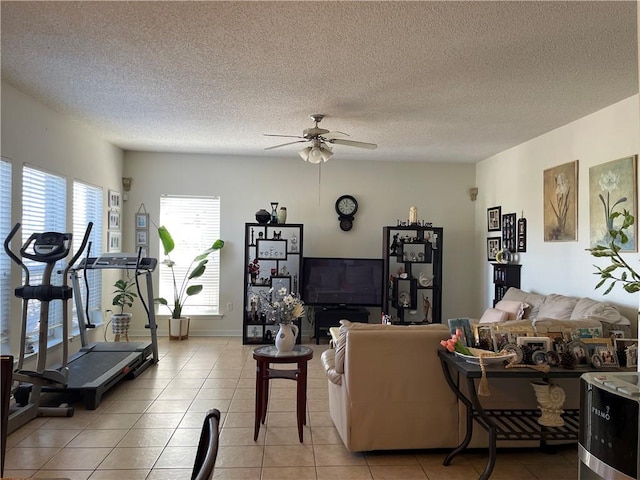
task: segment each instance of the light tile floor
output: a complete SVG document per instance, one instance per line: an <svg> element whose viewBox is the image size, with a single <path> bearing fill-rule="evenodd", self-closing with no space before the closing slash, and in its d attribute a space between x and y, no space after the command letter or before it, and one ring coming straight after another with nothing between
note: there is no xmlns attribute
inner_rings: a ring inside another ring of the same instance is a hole
<svg viewBox="0 0 640 480"><path fill-rule="evenodd" d="M328 346L309 345L316 351L309 365L308 396L308 420L304 430L304 444L298 442L295 412L295 383L287 380L273 380L268 415L257 442L253 440L255 369L251 346L242 346L240 339L222 337L192 338L181 341L160 340L160 362L133 381L124 381L105 396L98 409L88 412L80 401L72 418L37 418L9 436L5 466L5 477L66 478L72 480L134 480L189 479L204 414L209 408L217 407L222 413L220 444L214 479L311 480L363 479L380 480L476 480L486 465L486 451L476 451L458 456L450 467L442 466L444 451L418 451L350 453L344 447L328 413L327 383L319 356ZM556 455L545 454L535 449L500 450L492 480L551 480L577 478L577 456L575 447L562 447Z"/></svg>

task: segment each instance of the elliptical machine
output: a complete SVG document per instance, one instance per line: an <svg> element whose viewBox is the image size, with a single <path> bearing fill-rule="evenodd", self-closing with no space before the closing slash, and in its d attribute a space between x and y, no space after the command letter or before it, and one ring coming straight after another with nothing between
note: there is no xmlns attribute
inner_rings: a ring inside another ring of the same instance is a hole
<svg viewBox="0 0 640 480"><path fill-rule="evenodd" d="M68 302L73 296L72 289L68 285L68 272L85 249L93 224L89 223L79 250L71 257L63 271L61 286L51 285L51 278L56 262L67 257L72 249L72 233L46 232L32 234L19 250L20 258L10 249L10 243L22 225L17 223L4 241L4 249L8 256L23 269L25 277L25 284L15 289L15 295L22 299L21 344L16 368L12 376L12 381L19 383L12 392L17 406L9 413L8 432L12 432L38 416L59 416L68 417L73 416L73 408L65 405L58 407L45 407L41 405L42 388L48 386L66 386L69 374L68 359L69 315ZM47 365L47 347L49 324L49 306L52 301L62 301L62 361L60 366L52 368ZM28 311L29 303L32 299L40 302L40 314L37 357L35 370L24 369ZM46 264L40 285L30 285L30 269L22 262L24 258L40 263Z"/></svg>

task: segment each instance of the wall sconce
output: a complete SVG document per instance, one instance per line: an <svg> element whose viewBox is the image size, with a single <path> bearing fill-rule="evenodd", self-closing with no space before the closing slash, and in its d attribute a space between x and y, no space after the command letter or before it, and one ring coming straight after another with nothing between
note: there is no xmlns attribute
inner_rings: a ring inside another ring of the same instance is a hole
<svg viewBox="0 0 640 480"><path fill-rule="evenodd" d="M132 178L130 177L122 177L122 183L124 191L130 191L132 182Z"/></svg>
<svg viewBox="0 0 640 480"><path fill-rule="evenodd" d="M477 187L473 187L469 189L469 193L471 201L476 201L478 193L478 189Z"/></svg>

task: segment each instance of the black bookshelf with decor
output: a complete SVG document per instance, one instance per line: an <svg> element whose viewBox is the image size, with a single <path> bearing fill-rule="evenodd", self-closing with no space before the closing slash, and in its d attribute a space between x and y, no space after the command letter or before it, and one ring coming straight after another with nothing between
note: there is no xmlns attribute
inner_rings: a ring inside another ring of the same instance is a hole
<svg viewBox="0 0 640 480"><path fill-rule="evenodd" d="M257 299L265 295L273 288L272 294L285 287L288 293L300 294L303 256L303 224L245 223L244 264L243 344L269 344L274 343L279 326L261 313ZM297 343L301 343L302 333L302 321L295 322L299 329Z"/></svg>
<svg viewBox="0 0 640 480"><path fill-rule="evenodd" d="M505 264L493 263L493 273L494 295L493 306L495 306L504 296L507 291L510 287L520 288L521 284L521 269L522 265L516 264Z"/></svg>

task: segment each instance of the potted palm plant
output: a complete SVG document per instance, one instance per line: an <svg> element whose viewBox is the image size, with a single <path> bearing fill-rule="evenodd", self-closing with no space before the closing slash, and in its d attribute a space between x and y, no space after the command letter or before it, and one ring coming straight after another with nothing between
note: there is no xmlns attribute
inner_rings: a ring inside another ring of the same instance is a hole
<svg viewBox="0 0 640 480"><path fill-rule="evenodd" d="M161 297L155 299L156 302L167 307L171 313L171 317L169 320L169 333L170 339L179 339L188 338L189 326L190 318L183 315L183 309L189 297L199 294L203 289L203 285L199 284L190 284L191 281L200 277L205 273L210 254L224 247L224 241L218 239L212 245L192 260L181 282L177 281L174 268L176 264L171 258L170 253L175 249L175 243L171 235L166 227L160 226L158 229L158 234L166 257L162 263L168 267L171 271L174 290L173 298L170 304L167 299Z"/></svg>
<svg viewBox="0 0 640 480"><path fill-rule="evenodd" d="M112 303L113 306L119 307L119 312L112 313L111 320L112 331L115 336L115 341L119 341L122 334L128 342L128 335L132 314L125 311L125 307L131 308L137 295L133 290L136 283L135 279L128 278L117 280L114 285L115 288Z"/></svg>

